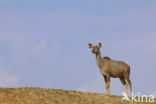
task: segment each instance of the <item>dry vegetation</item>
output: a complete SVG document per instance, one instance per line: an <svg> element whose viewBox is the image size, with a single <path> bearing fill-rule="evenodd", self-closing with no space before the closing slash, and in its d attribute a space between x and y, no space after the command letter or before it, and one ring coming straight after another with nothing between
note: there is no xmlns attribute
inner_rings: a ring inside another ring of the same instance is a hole
<svg viewBox="0 0 156 104"><path fill-rule="evenodd" d="M35 88L28 87L25 87L21 88L0 88L0 104L156 104L156 103L132 103L124 101L121 101L121 98L123 97L117 96L110 96L102 94L94 93L90 93L74 91L60 90L53 89Z"/></svg>

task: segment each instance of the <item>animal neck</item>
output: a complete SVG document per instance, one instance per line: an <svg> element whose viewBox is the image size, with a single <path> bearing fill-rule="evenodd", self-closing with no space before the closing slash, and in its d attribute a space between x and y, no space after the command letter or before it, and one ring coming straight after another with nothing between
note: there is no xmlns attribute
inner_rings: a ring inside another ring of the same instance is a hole
<svg viewBox="0 0 156 104"><path fill-rule="evenodd" d="M101 68L103 64L101 54L99 53L100 54L96 54L96 61L99 68Z"/></svg>

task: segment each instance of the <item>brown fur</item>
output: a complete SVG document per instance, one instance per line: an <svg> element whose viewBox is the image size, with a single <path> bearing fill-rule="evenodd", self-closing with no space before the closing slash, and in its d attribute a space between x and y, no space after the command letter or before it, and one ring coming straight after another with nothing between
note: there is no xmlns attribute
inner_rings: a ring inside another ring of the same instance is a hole
<svg viewBox="0 0 156 104"><path fill-rule="evenodd" d="M107 57L103 57L103 59L106 59L111 60L111 58L110 58L106 56Z"/></svg>
<svg viewBox="0 0 156 104"><path fill-rule="evenodd" d="M101 73L105 80L107 92L107 94L110 94L110 77L117 78L119 78L122 84L124 85L126 94L128 95L127 87L128 85L126 84L128 83L130 88L130 93L132 96L132 87L131 82L129 77L130 75L130 66L124 62L120 61L111 60L109 57L106 57L102 58L100 53L101 43L99 43L99 45L94 46L90 43L89 42L88 47L93 49L92 52L92 53L96 55L96 61ZM126 82L127 80L127 83Z"/></svg>

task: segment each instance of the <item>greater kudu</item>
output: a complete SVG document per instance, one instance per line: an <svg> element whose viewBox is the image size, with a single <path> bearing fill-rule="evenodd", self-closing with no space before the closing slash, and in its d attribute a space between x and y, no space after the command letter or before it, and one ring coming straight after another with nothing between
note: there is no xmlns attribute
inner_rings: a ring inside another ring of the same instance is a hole
<svg viewBox="0 0 156 104"><path fill-rule="evenodd" d="M88 47L91 48L92 48L92 53L96 55L96 61L101 73L104 78L106 86L107 94L110 95L110 77L117 78L119 78L122 84L124 85L126 94L128 95L128 86L127 84L128 82L130 89L130 94L132 97L132 85L129 77L130 75L130 66L124 62L120 61L111 60L109 57L106 57L102 58L100 53L101 43L99 43L99 45L94 46L90 43L88 43ZM127 80L127 83L126 82Z"/></svg>

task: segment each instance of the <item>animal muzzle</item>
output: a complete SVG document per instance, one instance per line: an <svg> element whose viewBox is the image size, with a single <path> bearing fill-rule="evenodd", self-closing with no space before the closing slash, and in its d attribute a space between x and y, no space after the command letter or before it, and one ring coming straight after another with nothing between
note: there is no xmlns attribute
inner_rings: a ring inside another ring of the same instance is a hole
<svg viewBox="0 0 156 104"><path fill-rule="evenodd" d="M95 54L95 52L96 51L92 50L92 53Z"/></svg>

